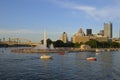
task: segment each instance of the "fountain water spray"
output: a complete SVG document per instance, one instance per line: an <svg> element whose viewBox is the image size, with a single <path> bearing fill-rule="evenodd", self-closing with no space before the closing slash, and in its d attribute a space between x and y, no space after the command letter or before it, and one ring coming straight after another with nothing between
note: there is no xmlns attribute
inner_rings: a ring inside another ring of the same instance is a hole
<svg viewBox="0 0 120 80"><path fill-rule="evenodd" d="M44 43L43 45L44 49L47 49L47 45L46 38L46 32L44 30L44 41L43 39ZM42 59L51 59L53 57L45 54L39 57Z"/></svg>

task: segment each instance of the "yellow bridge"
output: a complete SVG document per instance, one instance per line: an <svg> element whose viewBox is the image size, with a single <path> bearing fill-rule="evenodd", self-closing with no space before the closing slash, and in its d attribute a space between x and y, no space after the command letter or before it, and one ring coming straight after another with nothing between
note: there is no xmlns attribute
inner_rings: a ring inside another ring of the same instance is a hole
<svg viewBox="0 0 120 80"><path fill-rule="evenodd" d="M24 45L37 46L39 43L32 42L31 40L20 38L12 38L7 41L3 41L3 43L10 45L14 45L15 44L20 45Z"/></svg>

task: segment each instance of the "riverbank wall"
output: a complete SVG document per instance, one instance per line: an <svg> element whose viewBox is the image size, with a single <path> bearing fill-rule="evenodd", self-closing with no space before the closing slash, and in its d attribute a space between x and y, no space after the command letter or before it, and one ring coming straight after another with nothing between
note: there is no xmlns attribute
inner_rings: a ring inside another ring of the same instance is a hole
<svg viewBox="0 0 120 80"><path fill-rule="evenodd" d="M87 49L73 48L63 48L49 49L41 49L27 48L23 48L21 49L15 49L11 50L11 52L18 53L52 53L65 52L96 52L96 48ZM120 48L100 48L98 49L97 47L97 50L102 51L120 51Z"/></svg>

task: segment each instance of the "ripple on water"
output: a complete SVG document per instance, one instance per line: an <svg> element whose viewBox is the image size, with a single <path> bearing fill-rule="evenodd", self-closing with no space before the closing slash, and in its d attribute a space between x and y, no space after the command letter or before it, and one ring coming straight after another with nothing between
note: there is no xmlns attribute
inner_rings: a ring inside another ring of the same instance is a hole
<svg viewBox="0 0 120 80"><path fill-rule="evenodd" d="M87 61L86 58L90 56L94 56L95 58L95 53L86 52L74 53L69 53L62 56L61 56L57 54L49 54L53 56L53 60L41 60L39 57L41 56L38 54L15 54L8 52L10 50L6 50L6 52L7 53L2 54L2 57L0 57L0 80L119 80L120 78L120 65L119 67L120 62L118 62L120 56L117 52L107 53L103 53L96 56L97 57L97 61ZM115 55L112 55L113 54Z"/></svg>

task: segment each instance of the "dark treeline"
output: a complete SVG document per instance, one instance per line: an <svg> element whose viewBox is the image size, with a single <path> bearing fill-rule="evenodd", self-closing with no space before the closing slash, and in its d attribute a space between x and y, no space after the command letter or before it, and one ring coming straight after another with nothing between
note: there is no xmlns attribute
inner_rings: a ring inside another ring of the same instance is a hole
<svg viewBox="0 0 120 80"><path fill-rule="evenodd" d="M85 43L85 44L89 45L93 48L120 48L120 43L110 41L106 42L100 42L96 40L91 40Z"/></svg>
<svg viewBox="0 0 120 80"><path fill-rule="evenodd" d="M92 40L87 41L86 43L82 43L81 41L81 43L77 43L69 42L65 43L62 41L61 40L53 41L51 39L47 39L47 47L49 47L52 43L54 47L69 47L78 48L83 44L85 44L91 46L91 48L120 48L120 43L114 42L108 42L110 41L106 42L100 42L96 40L90 39ZM10 45L2 43L0 43L0 47L31 47L31 45L25 45L23 44L24 45L13 44L15 45ZM42 45L43 44L43 40L41 40Z"/></svg>
<svg viewBox="0 0 120 80"><path fill-rule="evenodd" d="M60 40L54 41L50 40L52 39L47 39L47 47L51 47L50 46L52 43L54 47L74 47L75 44L71 42L64 43L64 42ZM43 44L43 40L41 40L42 45Z"/></svg>
<svg viewBox="0 0 120 80"><path fill-rule="evenodd" d="M8 47L8 44L0 43L0 47Z"/></svg>
<svg viewBox="0 0 120 80"><path fill-rule="evenodd" d="M31 47L31 45L26 45L22 44L20 45L18 44L10 45L2 43L0 43L0 48L5 47Z"/></svg>
<svg viewBox="0 0 120 80"><path fill-rule="evenodd" d="M56 47L71 47L78 48L83 44L85 44L91 46L91 48L120 48L120 43L108 41L109 42L100 42L96 40L90 39L92 40L90 40L85 43L80 42L82 43L75 43L69 42L65 43L62 41L61 40L53 41L51 39L47 39L47 47L49 47L49 45L53 44L55 48ZM41 42L43 43L43 39Z"/></svg>

